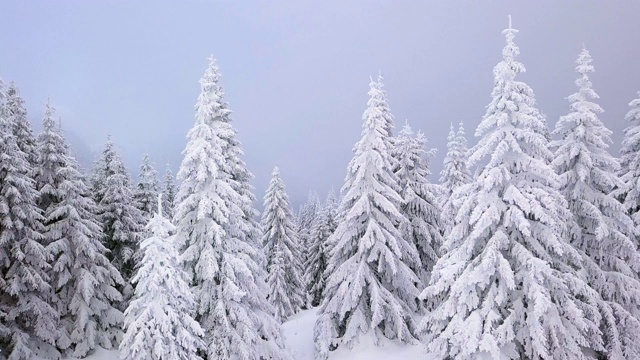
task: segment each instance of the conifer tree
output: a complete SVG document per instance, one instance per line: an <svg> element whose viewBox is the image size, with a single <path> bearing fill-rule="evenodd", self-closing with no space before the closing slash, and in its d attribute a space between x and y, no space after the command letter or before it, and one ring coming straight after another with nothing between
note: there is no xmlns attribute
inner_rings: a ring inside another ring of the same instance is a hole
<svg viewBox="0 0 640 360"><path fill-rule="evenodd" d="M620 164L620 177L623 182L621 186L616 192L617 197L621 200L626 211L630 215L634 222L635 227L640 229L640 126L640 92L638 92L638 97L629 103L630 109L625 118L630 124L624 131L624 137L622 142ZM640 244L637 236L632 238L637 248Z"/></svg>
<svg viewBox="0 0 640 360"><path fill-rule="evenodd" d="M120 345L120 358L124 360L136 360L140 359L157 360L179 359L184 360L199 360L198 350L204 347L202 327L193 318L195 311L195 300L188 283L188 277L180 265L177 252L172 238L175 228L169 221L162 216L162 202L160 194L157 200L157 212L146 226L147 232L152 235L141 243L141 251L143 255L140 266L132 280L135 285L134 295L125 313L125 326L126 332Z"/></svg>
<svg viewBox="0 0 640 360"><path fill-rule="evenodd" d="M204 353L208 359L290 359L285 349L280 327L272 315L273 310L267 300L267 290L264 270L258 265L263 263L263 256L258 246L259 227L253 218L257 214L251 203L254 198L249 182L252 177L241 159L242 151L229 118L230 111L223 99L224 94L219 83L219 69L214 59L210 58L209 66L200 82L201 90L196 106L196 121L194 127L189 131L187 144L178 175L180 183L176 199L174 221L177 227L177 242L194 291L197 305L196 317L205 333L205 346Z"/></svg>
<svg viewBox="0 0 640 360"><path fill-rule="evenodd" d="M327 264L329 256L329 247L328 243L329 239L334 232L337 226L336 212L337 200L332 190L328 195L324 205L318 214L311 228L311 235L308 247L310 256L308 257L304 267L305 271L304 275L304 279L310 299L310 305L314 307L320 305L324 297L327 275Z"/></svg>
<svg viewBox="0 0 640 360"><path fill-rule="evenodd" d="M434 185L429 183L427 177L430 173L426 160L432 157L436 151L425 152L426 140L422 132L418 132L417 136L413 138L413 132L407 123L395 139L393 156L396 160L394 172L398 179L400 188L400 193L403 199L401 211L407 220L402 229L403 237L414 244L418 251L419 257L418 262L407 262L414 272L420 276L421 280L428 281L428 277L439 256L439 249L443 242L441 233L442 229L441 210L436 196L437 191Z"/></svg>
<svg viewBox="0 0 640 360"><path fill-rule="evenodd" d="M385 141L389 150L393 149L393 138L395 126L394 117L390 109L386 96L386 91L383 90L384 86L384 78L380 72L376 81L371 78L370 87L370 109L374 109L382 119L383 123L382 129L384 130L384 134Z"/></svg>
<svg viewBox="0 0 640 360"><path fill-rule="evenodd" d="M330 259L332 272L329 276L326 288L326 297L321 307L315 327L316 358L326 359L330 350L341 345L351 348L361 335L369 334L377 345L383 337L403 342L414 342L412 313L416 307L418 277L405 261L418 262L419 256L414 245L403 238L400 228L406 220L400 210L402 201L396 176L392 172L390 150L387 146L386 118L380 108L379 93L376 83L372 82L368 107L363 116L364 123L361 140L355 145L355 155L349 165L346 182L343 188L344 197L338 211L341 215L335 234L335 242Z"/></svg>
<svg viewBox="0 0 640 360"><path fill-rule="evenodd" d="M463 122L461 120L456 134L452 123L448 138L447 153L445 157L443 170L440 173L440 182L441 198L440 203L442 210L442 217L444 225L444 233L448 234L455 224L455 217L457 213L456 199L460 200L454 194L457 189L471 181L471 176L467 165L468 151Z"/></svg>
<svg viewBox="0 0 640 360"><path fill-rule="evenodd" d="M163 191L162 189L163 196L162 196L164 216L168 219L173 219L173 213L174 205L176 190L173 173L169 167L167 167L164 178Z"/></svg>
<svg viewBox="0 0 640 360"><path fill-rule="evenodd" d="M13 82L11 82L7 90L7 99L6 103L7 115L8 120L12 126L12 130L17 142L19 149L26 154L30 167L34 168L36 163L36 142L31 125L27 117L27 112L24 106L24 101L20 95L19 91Z"/></svg>
<svg viewBox="0 0 640 360"><path fill-rule="evenodd" d="M312 236L312 228L315 221L319 215L320 209L320 201L316 192L310 191L308 194L307 201L300 206L298 213L294 216L294 220L297 236L299 240L301 251L300 261L303 266L308 262L310 257L314 255L310 251ZM310 301L309 294L306 294L303 309L306 308ZM308 284L303 282L303 287L307 288Z"/></svg>
<svg viewBox="0 0 640 360"><path fill-rule="evenodd" d="M142 230L141 225L143 221L141 212L135 205L130 177L112 141L108 139L98 164L103 167L97 170L98 178L103 182L98 206L99 218L102 224L104 237L102 242L109 251L108 258L120 273L125 283L124 287L120 289L124 299L122 303L118 306L120 310L124 310L132 293L132 288L130 281L136 267L136 254L138 250Z"/></svg>
<svg viewBox="0 0 640 360"><path fill-rule="evenodd" d="M153 217L155 204L159 190L157 174L150 161L148 154L145 154L142 161L136 189L134 193L134 198L137 207L140 211L144 222L148 222Z"/></svg>
<svg viewBox="0 0 640 360"><path fill-rule="evenodd" d="M476 132L481 138L470 155L470 164L480 164L478 177L460 190L463 200L457 215L457 223L445 242L446 253L435 266L429 285L420 296L428 300L437 300L435 309L427 314L420 325L430 358L487 359L585 359L584 349L599 350L602 344L599 334L595 304L597 293L581 280L576 271L580 263L580 255L565 240L564 220L569 216L566 202L558 190L559 179L550 164L551 158L542 118L536 109L533 90L515 78L526 69L516 59L520 49L512 42L517 31L510 27L503 31L507 41L502 60L494 69L495 82L491 102Z"/></svg>
<svg viewBox="0 0 640 360"><path fill-rule="evenodd" d="M578 92L568 97L571 110L569 114L561 117L554 132L562 138L551 145L556 149L553 164L560 176L561 190L567 200L573 217L569 222L569 234L571 243L581 254L585 270L584 280L601 295L602 301L598 306L602 317L601 329L605 343L607 359L623 359L640 358L640 347L635 336L640 330L640 323L635 316L640 315L640 282L636 279L640 268L640 256L632 239L637 234L633 222L613 194L613 190L624 186L617 174L619 166L617 160L609 154L607 150L612 132L604 126L598 116L604 110L592 101L599 97L593 89L589 76L594 70L589 52L584 48L576 61L579 77L576 81Z"/></svg>
<svg viewBox="0 0 640 360"><path fill-rule="evenodd" d="M59 314L50 303L53 294L47 273L50 268L51 254L46 248L41 212L36 204L38 194L32 177L33 171L27 155L18 144L18 137L14 134L16 114L8 111L3 102L2 83L0 81L0 224L0 307L0 355L10 360L30 360L36 356L46 354L56 359L60 356L54 345L58 337L58 327Z"/></svg>
<svg viewBox="0 0 640 360"><path fill-rule="evenodd" d="M89 190L79 170L75 159L70 153L69 147L53 117L53 108L47 103L43 124L43 132L37 136L37 167L35 171L36 186L39 192L38 204L44 213L44 236L53 256L53 263L50 282L56 292L53 304L60 315L60 336L57 342L58 348L66 350L74 357L85 357L98 346L109 349L113 346L121 331L122 313L111 305L122 300L121 295L115 287L123 282L119 273L106 257L107 250L102 244L102 230L96 216L96 207L89 195Z"/></svg>
<svg viewBox="0 0 640 360"><path fill-rule="evenodd" d="M288 197L277 167L272 171L272 178L264 198L264 210L262 218L263 238L264 251L267 257L267 284L270 290L268 297L275 310L275 317L278 321L282 322L292 315L298 312L306 303L306 295L301 281L303 273L301 261L301 250L299 240L294 228Z"/></svg>

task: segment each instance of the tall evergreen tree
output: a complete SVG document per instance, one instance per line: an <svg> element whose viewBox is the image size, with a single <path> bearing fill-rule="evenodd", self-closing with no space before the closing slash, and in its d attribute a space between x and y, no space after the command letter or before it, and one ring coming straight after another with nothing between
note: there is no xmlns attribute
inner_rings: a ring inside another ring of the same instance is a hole
<svg viewBox="0 0 640 360"><path fill-rule="evenodd" d="M448 234L455 224L455 217L457 213L456 198L460 203L461 199L454 195L457 189L471 181L471 176L468 167L468 152L463 122L461 120L456 134L452 123L448 138L447 153L445 157L443 170L440 173L440 196L441 198L440 203L442 210L442 217L444 224L444 233Z"/></svg>
<svg viewBox="0 0 640 360"><path fill-rule="evenodd" d="M623 183L616 193L616 194L622 202L626 212L630 215L634 222L636 228L640 228L640 91L637 98L628 103L631 108L626 115L626 120L631 123L624 131L624 136L621 149L620 170L620 177ZM637 235L633 238L636 247L640 247L640 242Z"/></svg>
<svg viewBox="0 0 640 360"><path fill-rule="evenodd" d="M111 305L123 299L115 287L122 284L123 280L116 268L106 258L107 250L102 244L102 230L95 214L97 210L75 159L70 153L69 147L53 117L54 109L47 103L43 124L43 132L37 136L37 166L35 172L36 185L39 192L38 205L44 211L45 225L44 236L53 256L53 263L50 282L56 293L53 303L61 317L60 331L61 335L56 343L58 347L69 352L73 357L84 357L98 346L109 349L113 346L121 331L122 313Z"/></svg>
<svg viewBox="0 0 640 360"><path fill-rule="evenodd" d="M176 190L176 188L173 174L170 168L167 167L164 178L163 188L162 190L163 196L162 196L164 216L169 219L173 219L173 213Z"/></svg>
<svg viewBox="0 0 640 360"><path fill-rule="evenodd" d="M178 254L172 238L175 228L169 221L162 216L162 201L160 195L157 200L157 212L146 227L151 236L142 242L141 250L144 254L139 268L132 281L136 284L133 298L125 312L125 324L126 332L120 347L120 358L124 360L146 359L151 360L167 360L171 359L190 360L203 359L196 353L204 347L202 327L192 318L195 313L195 300L188 283L188 278L178 261Z"/></svg>
<svg viewBox="0 0 640 360"><path fill-rule="evenodd" d="M310 250L312 239L312 228L315 221L319 215L320 209L320 201L317 193L313 191L309 191L306 202L300 206L298 213L295 215L294 219L297 236L301 245L301 254L300 261L302 265L306 264L313 255ZM303 307L305 309L310 301L308 293L305 297L305 303ZM303 282L305 288L309 285Z"/></svg>
<svg viewBox="0 0 640 360"><path fill-rule="evenodd" d="M276 166L272 173L272 178L264 198L264 210L262 218L263 238L263 244L267 258L267 284L270 290L268 297L275 310L275 317L278 321L282 322L292 315L298 312L306 303L306 295L301 281L303 273L301 261L301 247L292 220L292 214L284 183L279 175L279 170Z"/></svg>
<svg viewBox="0 0 640 360"><path fill-rule="evenodd" d="M125 284L121 290L124 300L119 306L119 310L125 310L133 289L130 282L136 267L136 254L138 250L142 228L143 218L141 213L135 205L130 177L112 141L109 139L106 144L98 163L103 168L98 170L98 178L103 182L98 207L99 217L102 224L104 237L103 243L109 251L109 259L123 277Z"/></svg>
<svg viewBox="0 0 640 360"><path fill-rule="evenodd" d="M330 260L333 264L326 288L326 297L320 309L320 314L315 326L316 358L326 360L329 350L341 345L351 348L362 334L370 334L376 344L383 338L395 339L402 342L414 342L412 312L416 306L418 277L405 262L419 262L419 256L414 245L403 238L399 228L407 220L399 210L402 202L396 176L392 173L390 150L387 146L386 118L380 110L377 85L372 81L368 107L363 116L364 122L361 140L355 145L355 155L349 165L346 182L343 188L344 196L339 211L341 215L338 226L334 234L335 241Z"/></svg>
<svg viewBox="0 0 640 360"><path fill-rule="evenodd" d="M205 354L208 359L288 359L279 325L272 315L272 307L268 304L264 270L259 265L264 260L258 245L258 226L254 219L256 212L251 203L254 197L249 182L251 176L241 159L242 151L229 118L230 111L223 99L224 94L219 83L219 69L214 59L210 58L209 66L200 82L201 90L196 107L196 123L187 136L188 140L178 177L181 182L177 193L174 220L177 227L177 238L182 258L190 277L197 304L197 317L205 333Z"/></svg>
<svg viewBox="0 0 640 360"><path fill-rule="evenodd" d="M392 149L394 144L393 143L394 138L393 138L395 126L394 117L390 109L384 88L384 78L380 72L376 81L371 78L370 86L370 90L369 94L370 98L369 102L371 111L377 112L377 116L380 116L383 124L381 129L384 131L384 138L388 149Z"/></svg>
<svg viewBox="0 0 640 360"><path fill-rule="evenodd" d="M601 325L608 359L623 359L640 358L640 346L634 334L640 333L640 323L634 315L640 315L640 282L636 279L640 269L640 256L632 238L637 234L633 222L612 192L623 185L617 174L619 166L617 160L607 152L612 132L603 125L597 115L604 110L592 101L599 97L593 89L589 76L594 70L589 52L584 48L576 61L579 78L575 81L579 91L568 98L571 110L569 114L561 117L554 132L562 138L551 145L556 149L553 164L560 176L561 190L568 202L573 218L569 222L569 234L571 243L582 255L585 271L584 280L601 295L603 301L598 305L602 318Z"/></svg>
<svg viewBox="0 0 640 360"><path fill-rule="evenodd" d="M28 154L21 150L17 137L14 133L16 116L6 108L2 100L4 96L0 81L0 225L0 303L0 356L10 360L29 360L43 353L55 358L60 356L54 345L59 333L57 328L59 315L55 308L51 306L53 292L49 284L48 272L50 268L51 254L45 247L41 212L36 204L38 194L32 176L33 170L28 160Z"/></svg>
<svg viewBox="0 0 640 360"><path fill-rule="evenodd" d="M12 81L7 90L7 98L6 102L7 118L10 123L19 148L26 156L26 158L31 168L34 168L36 163L36 140L30 123L27 117L27 112L24 106L24 101L14 83Z"/></svg>
<svg viewBox="0 0 640 360"><path fill-rule="evenodd" d="M329 248L328 243L329 239L334 232L337 226L336 212L337 200L332 190L328 195L324 205L318 214L311 228L311 236L308 245L307 243L309 256L306 263L303 267L305 271L304 276L304 280L310 299L310 306L317 306L321 304L326 286L327 272L327 264L329 256Z"/></svg>
<svg viewBox="0 0 640 360"><path fill-rule="evenodd" d="M516 59L520 49L512 42L517 31L510 27L503 31L507 44L502 53L504 58L494 69L495 82L491 102L476 132L481 138L470 157L471 164L480 164L478 177L460 190L463 200L457 215L458 222L445 242L446 253L435 266L430 283L421 296L429 300L439 300L435 309L427 314L421 324L429 354L432 358L535 359L585 359L584 348L599 350L601 346L595 304L597 293L581 280L577 273L581 256L564 240L565 232L564 220L569 216L566 202L558 190L559 179L550 164L552 158L540 113L536 110L533 92L526 84L515 79L518 74L526 70Z"/></svg>
<svg viewBox="0 0 640 360"><path fill-rule="evenodd" d="M413 138L413 132L407 123L395 139L393 155L396 160L394 172L398 179L400 188L400 193L403 199L401 211L408 221L404 225L402 229L403 237L414 244L418 251L419 257L418 262L407 262L414 272L420 276L421 280L428 281L429 275L439 256L439 249L443 242L441 233L442 229L441 211L437 198L437 190L435 186L429 183L427 177L430 173L426 160L434 155L435 150L426 153L425 148L426 140L422 132L418 132L417 136Z"/></svg>
<svg viewBox="0 0 640 360"><path fill-rule="evenodd" d="M141 212L144 222L148 222L154 215L155 204L159 191L159 183L157 177L157 173L150 161L148 154L144 154L143 158L137 184L134 194L134 199L137 207Z"/></svg>

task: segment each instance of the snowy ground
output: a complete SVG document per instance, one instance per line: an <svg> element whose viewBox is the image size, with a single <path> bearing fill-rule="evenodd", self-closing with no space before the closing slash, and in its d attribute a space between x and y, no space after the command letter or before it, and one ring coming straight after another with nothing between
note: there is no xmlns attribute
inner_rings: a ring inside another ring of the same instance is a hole
<svg viewBox="0 0 640 360"><path fill-rule="evenodd" d="M340 348L330 354L330 360L385 360L394 359L411 360L424 358L423 349L424 351L424 345L408 346L404 346L390 342L381 346L377 347L371 342L367 342L367 338L363 337L359 345L350 350ZM292 319L283 324L283 328L289 349L293 356L297 360L313 360L314 351L313 334L313 329L316 318L317 309L312 309L300 313L291 318Z"/></svg>
<svg viewBox="0 0 640 360"><path fill-rule="evenodd" d="M351 350L343 349L339 349L331 353L330 360L381 360L398 359L407 360L420 359L424 358L423 349L424 345L408 346L403 346L390 342L379 347L377 347L363 338L360 344ZM287 322L283 324L283 328L289 349L296 360L313 360L314 349L313 336L313 328L316 318L317 309L312 309L300 313ZM101 349L85 360L118 360L118 356L117 351L109 351Z"/></svg>

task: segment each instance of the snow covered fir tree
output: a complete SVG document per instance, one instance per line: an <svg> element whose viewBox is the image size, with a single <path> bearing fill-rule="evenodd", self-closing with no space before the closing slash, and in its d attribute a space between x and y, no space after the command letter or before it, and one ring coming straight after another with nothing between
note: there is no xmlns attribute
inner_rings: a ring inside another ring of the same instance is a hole
<svg viewBox="0 0 640 360"><path fill-rule="evenodd" d="M121 333L122 313L113 306L123 299L116 287L124 283L119 271L107 260L108 251L103 244L103 233L98 219L96 206L90 196L88 187L75 159L70 153L69 146L53 116L54 109L47 103L43 123L43 130L37 137L37 165L34 170L36 187L39 192L37 203L44 215L44 238L52 257L51 269L49 273L53 294L52 303L60 318L57 348L75 357L85 357L99 346L106 349L116 346Z"/></svg>
<svg viewBox="0 0 640 360"><path fill-rule="evenodd" d="M266 256L267 284L269 289L268 298L275 311L275 317L278 321L282 322L292 315L296 314L306 303L306 296L302 281L303 271L301 259L302 250L294 226L288 196L283 182L280 176L279 170L276 166L272 173L272 178L264 198L264 208L261 225L264 233L262 241Z"/></svg>
<svg viewBox="0 0 640 360"><path fill-rule="evenodd" d="M126 308L133 289L129 281L134 275L144 223L143 215L136 205L133 186L127 170L111 139L108 140L94 169L93 187L95 200L98 207L98 214L103 230L103 243L109 251L108 255L109 259L123 277L124 283L120 290L123 296L123 301L117 306L122 312Z"/></svg>
<svg viewBox="0 0 640 360"><path fill-rule="evenodd" d="M310 238L307 245L309 255L304 266L304 282L310 301L310 305L314 307L320 305L324 295L328 273L328 259L330 255L330 251L329 240L337 226L336 222L337 214L336 214L338 202L332 189L328 195L326 201L317 214L311 227Z"/></svg>
<svg viewBox="0 0 640 360"><path fill-rule="evenodd" d="M636 228L640 228L640 127L640 90L636 99L632 100L629 104L631 108L626 115L626 120L631 123L624 131L624 137L622 143L619 174L623 183L616 191L616 195L622 202L626 212L630 215ZM636 246L640 243L636 240Z"/></svg>
<svg viewBox="0 0 640 360"><path fill-rule="evenodd" d="M459 191L465 196L456 216L457 223L445 241L446 254L436 263L429 285L420 296L426 299L442 299L424 318L420 326L428 352L434 358L470 358L505 359L537 358L548 359L587 359L585 349L602 350L597 313L597 293L579 277L580 255L563 237L567 234L565 221L569 216L566 203L558 189L560 181L550 164L552 158L544 128L545 124L535 106L534 93L528 85L515 78L526 69L516 60L519 50L513 41L517 31L510 26L503 32L507 43L502 53L503 59L494 69L495 84L487 111L475 134L482 136L470 155L470 163L480 165L478 177Z"/></svg>
<svg viewBox="0 0 640 360"><path fill-rule="evenodd" d="M342 190L344 195L338 211L341 217L334 233L335 243L329 259L331 270L326 284L325 297L320 309L314 332L316 344L317 359L327 359L329 351L339 346L353 347L361 336L371 336L375 344L386 338L410 343L415 342L413 312L417 310L418 278L410 266L420 262L419 254L414 244L402 236L401 228L407 221L400 208L403 201L397 179L391 168L392 163L388 138L388 108L381 106L379 83L371 81L368 106L363 116L364 120L362 138L355 146L355 155L349 164L346 182Z"/></svg>
<svg viewBox="0 0 640 360"><path fill-rule="evenodd" d="M0 271L0 348L3 356L10 360L28 360L38 355L49 354L60 356L54 345L59 336L58 325L59 315L51 301L53 290L49 282L52 256L48 249L44 232L44 218L37 206L38 192L32 177L34 169L29 161L30 155L19 146L19 137L32 132L28 123L26 131L15 122L21 123L23 114L3 101L4 95L0 82L0 205ZM13 105L21 103L17 100Z"/></svg>
<svg viewBox="0 0 640 360"><path fill-rule="evenodd" d="M361 92L364 113L353 103L349 123L326 124L332 136L314 139L342 152L346 172L340 192L329 191L333 157L314 172L287 159L271 159L269 151L245 154L239 138L255 116L238 106L239 122L234 124L216 60L211 56L201 80L190 83L197 103L183 115L183 141L171 159L164 150L132 154L125 146L129 129L116 129L103 148L83 147L70 118L77 114L65 98L55 108L49 100L29 97L48 88L24 91L15 84L0 82L0 360L344 360L348 359L617 360L640 359L640 195L640 95L612 93L593 66L594 61L584 45L567 59L566 81L554 78L560 111L548 120L541 109L553 92L539 105L529 83L543 88L538 68L525 72L511 21L502 33L506 42L494 68L490 103L481 111L466 94L460 106L485 113L481 118L447 106L445 116L433 117L430 102L444 99L448 92L432 87L441 97L428 98L414 126L397 127L388 100L410 101L400 91L387 93L382 75L369 79L368 92ZM269 108L255 107L261 126L285 107L286 100ZM261 135L265 149L284 144L297 153L296 142ZM352 152L340 147L345 136L351 136ZM260 185L261 200L256 199L253 183ZM166 166L157 172L151 158ZM287 164L282 174L272 163ZM257 180L247 166L256 166ZM432 184L431 171L440 175ZM475 139L466 136L473 127Z"/></svg>
<svg viewBox="0 0 640 360"><path fill-rule="evenodd" d="M134 198L136 206L140 211L143 219L146 221L150 220L154 215L154 207L159 191L159 183L156 170L152 166L148 153L143 156L142 164L140 166L140 171L136 188L134 192Z"/></svg>
<svg viewBox="0 0 640 360"><path fill-rule="evenodd" d="M204 345L202 338L204 334L199 324L194 318L196 302L188 283L188 278L179 262L178 254L172 238L175 228L163 215L161 195L157 197L157 212L145 228L152 235L141 243L142 260L136 274L132 280L135 285L134 295L125 313L124 326L126 330L120 346L120 360L135 360L140 359L159 360L172 359L195 360L202 359L197 353Z"/></svg>
<svg viewBox="0 0 640 360"><path fill-rule="evenodd" d="M416 246L420 261L408 264L421 280L427 282L431 270L440 256L439 252L442 244L442 232L443 224L441 210L438 202L436 185L430 184L427 178L430 174L428 165L435 151L425 152L426 139L423 133L419 131L415 137L410 127L407 123L400 132L394 143L393 156L396 161L393 170L398 180L402 202L400 209L407 221L401 229L403 238Z"/></svg>
<svg viewBox="0 0 640 360"><path fill-rule="evenodd" d="M467 144L463 122L461 121L456 132L452 123L448 138L447 149L447 153L444 160L444 165L443 169L440 173L440 205L442 209L442 221L444 225L444 233L448 234L454 226L458 208L456 205L457 196L456 191L471 181L471 176L469 172L467 160L468 154Z"/></svg>
<svg viewBox="0 0 640 360"><path fill-rule="evenodd" d="M640 258L635 240L638 235L638 230L620 202L612 194L616 188L623 188L623 184L617 174L619 167L618 161L606 151L612 134L602 123L598 115L604 110L594 102L598 97L588 76L594 69L589 51L583 49L577 61L578 78L576 82L579 91L569 97L571 112L561 117L554 132L562 138L554 142L552 147L556 149L553 164L560 176L560 187L567 200L573 217L568 223L568 239L581 254L585 271L583 279L603 297L598 304L601 320L600 328L603 336L605 349L601 354L609 359L623 359L640 358L640 346L633 335L640 332L640 323L636 317L640 314L640 283L637 278L640 268Z"/></svg>
<svg viewBox="0 0 640 360"><path fill-rule="evenodd" d="M176 198L174 221L177 228L176 239L183 263L187 270L196 302L196 317L205 334L203 352L207 359L289 359L280 326L273 316L273 310L267 300L268 289L265 282L265 272L261 266L263 259L259 245L257 224L250 219L255 213L251 208L252 195L248 183L251 176L240 160L228 155L241 155L240 145L230 121L230 111L224 101L224 94L219 82L220 73L215 59L210 58L209 66L200 82L201 90L196 106L195 124L188 134L188 139L178 177L180 183Z"/></svg>

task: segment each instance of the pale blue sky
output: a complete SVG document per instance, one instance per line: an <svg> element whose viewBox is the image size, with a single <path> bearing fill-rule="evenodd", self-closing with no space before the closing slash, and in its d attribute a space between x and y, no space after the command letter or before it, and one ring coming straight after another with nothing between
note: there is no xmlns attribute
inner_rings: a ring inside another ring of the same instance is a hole
<svg viewBox="0 0 640 360"><path fill-rule="evenodd" d="M569 109L565 97L574 92L574 62L584 43L592 54L597 72L591 77L605 110L602 119L614 133L614 153L618 150L628 103L640 88L640 21L640 1L295 1L29 1L3 0L0 4L0 78L17 83L26 101L30 118L39 125L45 100L50 97L79 153L99 150L110 133L135 176L142 154L148 151L161 173L168 162L177 170L188 129L192 126L199 81L211 53L218 59L227 96L250 169L255 175L256 196L261 199L273 165L278 165L291 196L298 203L312 188L323 194L331 187L341 187L353 145L359 138L370 75L384 72L390 104L399 125L407 118L413 127L424 130L431 146L439 148L433 170L440 171L449 124L464 118L472 144L476 142L472 135L490 100L493 66L499 61L504 41L500 31L507 26L507 15L512 14L522 61L529 71L521 78L530 84L551 125Z"/></svg>

